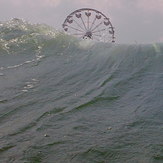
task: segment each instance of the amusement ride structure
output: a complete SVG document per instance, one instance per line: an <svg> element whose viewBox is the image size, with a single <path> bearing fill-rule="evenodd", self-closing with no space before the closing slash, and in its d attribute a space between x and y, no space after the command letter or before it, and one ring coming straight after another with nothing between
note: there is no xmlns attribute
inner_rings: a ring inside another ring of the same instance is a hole
<svg viewBox="0 0 163 163"><path fill-rule="evenodd" d="M98 41L111 42L115 42L114 29L111 22L109 18L107 17L101 12L94 9L88 8L83 8L75 11L68 15L64 22L62 26L65 32L66 32L71 35L84 39L90 39Z"/></svg>

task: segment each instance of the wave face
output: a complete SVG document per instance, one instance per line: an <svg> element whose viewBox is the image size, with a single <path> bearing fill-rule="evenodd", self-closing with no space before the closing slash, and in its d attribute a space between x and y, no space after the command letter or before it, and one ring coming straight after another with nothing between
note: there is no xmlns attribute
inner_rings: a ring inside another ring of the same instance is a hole
<svg viewBox="0 0 163 163"><path fill-rule="evenodd" d="M163 55L163 44L159 43L144 45L140 44L124 45L111 44L84 40L82 41L60 32L46 25L40 24L33 25L22 20L16 19L9 21L0 23L0 131L0 162L27 163L36 163L41 162L52 163L56 162L63 163L67 162L76 163L102 162L115 163L129 163L133 162L154 163L163 161L163 125Z"/></svg>

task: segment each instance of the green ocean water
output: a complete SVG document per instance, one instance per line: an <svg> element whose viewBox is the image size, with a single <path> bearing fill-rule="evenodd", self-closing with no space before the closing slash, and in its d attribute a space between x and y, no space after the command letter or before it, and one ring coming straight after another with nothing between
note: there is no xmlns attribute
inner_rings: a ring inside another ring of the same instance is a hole
<svg viewBox="0 0 163 163"><path fill-rule="evenodd" d="M13 19L6 22L0 22L0 163L163 163L163 43L143 44L112 44L99 42L95 42L88 40L79 40L56 30L44 24L31 24L25 21L18 19Z"/></svg>

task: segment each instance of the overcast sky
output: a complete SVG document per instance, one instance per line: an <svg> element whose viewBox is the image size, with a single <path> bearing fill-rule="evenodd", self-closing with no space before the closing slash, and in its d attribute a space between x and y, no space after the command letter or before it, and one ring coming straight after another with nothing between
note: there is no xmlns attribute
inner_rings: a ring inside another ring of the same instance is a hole
<svg viewBox="0 0 163 163"><path fill-rule="evenodd" d="M79 8L88 7L96 9L102 12L111 19L112 24L115 28L116 42L121 43L135 43L133 42L142 43L159 42L163 42L163 0L0 0L0 21L10 20L12 18L22 18L30 22L35 23L45 23L49 25L53 26L58 29L62 28L62 24L67 15Z"/></svg>

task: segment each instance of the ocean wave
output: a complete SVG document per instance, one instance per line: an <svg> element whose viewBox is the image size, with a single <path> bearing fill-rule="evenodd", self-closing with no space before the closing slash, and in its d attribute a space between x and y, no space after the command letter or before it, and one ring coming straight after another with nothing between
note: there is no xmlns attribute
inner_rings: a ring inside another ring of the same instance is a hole
<svg viewBox="0 0 163 163"><path fill-rule="evenodd" d="M42 162L70 162L102 162L148 162L157 160L162 161L162 156L161 152L162 148L162 111L163 69L162 65L163 61L163 43L143 44L115 44L99 42L95 42L91 40L80 40L74 37L58 31L51 27L41 24L31 24L23 20L18 19L14 19L6 22L1 22L0 27L0 124L0 156L0 162Z"/></svg>

